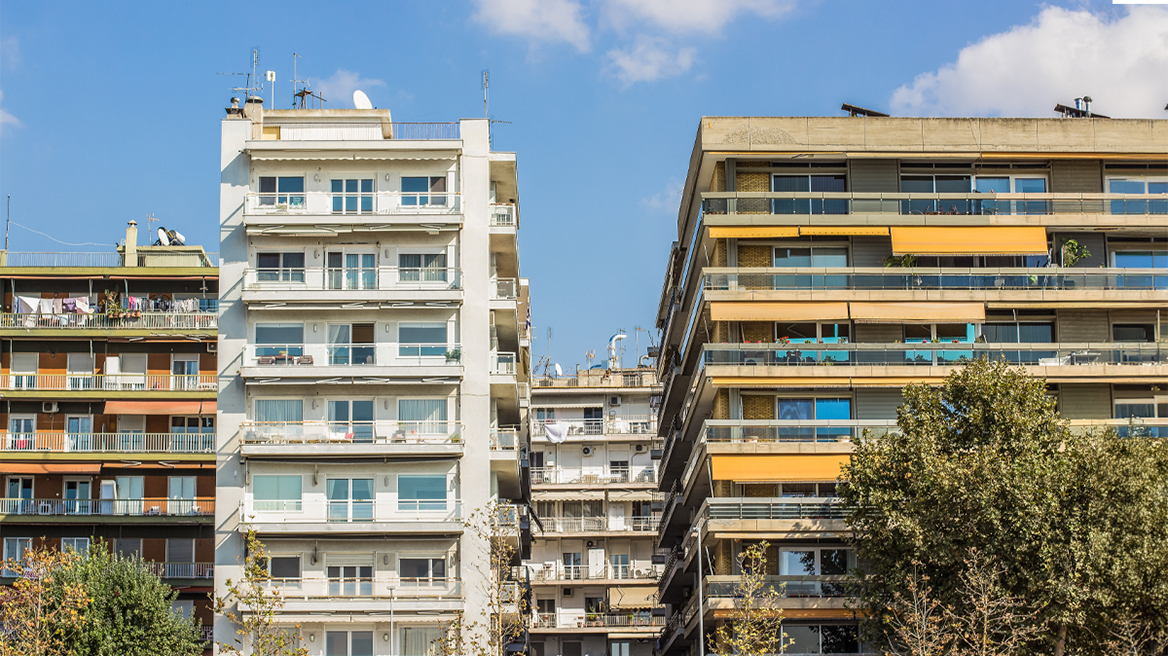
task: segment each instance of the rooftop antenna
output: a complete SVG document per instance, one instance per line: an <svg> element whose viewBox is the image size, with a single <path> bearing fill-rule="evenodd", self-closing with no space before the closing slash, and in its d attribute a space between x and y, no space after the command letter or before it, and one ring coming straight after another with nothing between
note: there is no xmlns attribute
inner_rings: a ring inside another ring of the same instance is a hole
<svg viewBox="0 0 1168 656"><path fill-rule="evenodd" d="M10 229L11 209L11 197L10 193L7 197L7 216L6 225L5 242L4 251L7 252L9 247L9 233Z"/></svg>
<svg viewBox="0 0 1168 656"><path fill-rule="evenodd" d="M551 354L551 345L554 334L554 328L549 326L547 330L547 357L550 362Z"/></svg>
<svg viewBox="0 0 1168 656"><path fill-rule="evenodd" d="M482 87L484 99L484 118L489 118L489 69L484 69L481 71L482 81Z"/></svg>
<svg viewBox="0 0 1168 656"><path fill-rule="evenodd" d="M271 92L269 100L269 109L274 109L274 99L275 95L274 88L274 83L276 79L276 75L275 71L267 70L266 73L266 80L270 83L271 87Z"/></svg>
<svg viewBox="0 0 1168 656"><path fill-rule="evenodd" d="M151 223L160 221L160 219L157 219L153 213L152 213L147 216L146 222L147 220L147 226L146 233L147 235L151 234L152 228Z"/></svg>
<svg viewBox="0 0 1168 656"><path fill-rule="evenodd" d="M293 85L294 92L293 97L293 108L304 109L311 109L310 105L312 100L316 100L317 109L319 109L325 100L318 94L313 93L310 88L310 78L299 79L297 73L297 59L301 57L298 53L293 53L294 61L294 76L291 81ZM298 84L304 85L297 89Z"/></svg>
<svg viewBox="0 0 1168 656"><path fill-rule="evenodd" d="M231 90L235 92L243 92L245 95L245 101L252 96L252 91L263 91L263 86L261 82L260 86L253 86L253 82L257 82L256 71L259 60L258 49L253 49L252 54L252 69L251 73L217 73L221 75L246 76L245 87L235 87Z"/></svg>

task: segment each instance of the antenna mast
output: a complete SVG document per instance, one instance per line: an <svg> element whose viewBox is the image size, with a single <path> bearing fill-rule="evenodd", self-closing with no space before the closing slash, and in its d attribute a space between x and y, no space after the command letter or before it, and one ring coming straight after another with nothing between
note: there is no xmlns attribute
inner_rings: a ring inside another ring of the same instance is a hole
<svg viewBox="0 0 1168 656"><path fill-rule="evenodd" d="M10 193L7 197L7 215L5 239L5 243L4 250L6 254L9 248L9 234L10 230L11 208L11 197Z"/></svg>
<svg viewBox="0 0 1168 656"><path fill-rule="evenodd" d="M482 77L482 85L484 101L484 118L488 118L489 102L489 69L483 69L481 73Z"/></svg>

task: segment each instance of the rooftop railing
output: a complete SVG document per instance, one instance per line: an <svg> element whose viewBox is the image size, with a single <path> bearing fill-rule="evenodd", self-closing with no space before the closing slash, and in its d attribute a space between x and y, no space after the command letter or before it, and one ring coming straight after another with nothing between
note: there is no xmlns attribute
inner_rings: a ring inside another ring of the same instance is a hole
<svg viewBox="0 0 1168 656"><path fill-rule="evenodd" d="M843 215L856 214L1047 215L1056 214L1107 214L1118 215L1149 214L1168 214L1168 194L968 193L828 192L707 192L702 194L702 207L705 214Z"/></svg>
<svg viewBox="0 0 1168 656"><path fill-rule="evenodd" d="M589 485L594 484L655 483L657 478L655 467L531 467L531 484Z"/></svg>
<svg viewBox="0 0 1168 656"><path fill-rule="evenodd" d="M808 519L843 519L847 516L837 497L748 498L732 497L725 498L709 497L704 502L699 514L711 520L785 520Z"/></svg>
<svg viewBox="0 0 1168 656"><path fill-rule="evenodd" d="M116 315L101 313L88 314L78 313L46 314L20 313L0 313L0 328L31 329L77 329L120 330L213 330L217 328L217 312L193 313L141 312Z"/></svg>
<svg viewBox="0 0 1168 656"><path fill-rule="evenodd" d="M265 138L275 137L279 140L386 140L390 139L405 140L456 140L460 138L460 124L456 122L383 122L379 121L359 122L355 121L345 122L283 122L269 121L264 124L265 128L272 127L279 128L275 135L266 134Z"/></svg>
<svg viewBox="0 0 1168 656"><path fill-rule="evenodd" d="M9 432L0 434L0 451L75 453L210 453L214 451L215 433L119 433Z"/></svg>
<svg viewBox="0 0 1168 656"><path fill-rule="evenodd" d="M347 194L324 192L311 192L247 193L245 200L245 212L250 215L331 215L338 221L359 221L366 217L420 214L425 215L456 214L461 212L461 195L456 192L388 192L380 192Z"/></svg>
<svg viewBox="0 0 1168 656"><path fill-rule="evenodd" d="M1168 290L1168 270L1108 268L1102 269L1046 268L975 268L965 269L943 268L767 268L706 268L703 272L703 288L709 291L839 290L989 290L993 291L1148 290Z"/></svg>
<svg viewBox="0 0 1168 656"><path fill-rule="evenodd" d="M405 290L438 291L454 289L461 289L461 270L457 268L441 267L384 267L350 268L313 267L299 268L259 268L247 267L244 273L244 288L253 291L289 291L320 290L351 292L382 290Z"/></svg>
<svg viewBox="0 0 1168 656"><path fill-rule="evenodd" d="M211 498L177 499L159 498L124 499L38 499L4 498L0 500L0 514L10 515L53 516L213 516L215 500Z"/></svg>
<svg viewBox="0 0 1168 656"><path fill-rule="evenodd" d="M370 444L461 444L462 422L452 421L392 421L388 420L336 422L306 420L302 421L274 421L270 422L248 421L240 423L241 438L244 444L265 444L276 445L299 444L327 444L340 446Z"/></svg>
<svg viewBox="0 0 1168 656"><path fill-rule="evenodd" d="M654 370L647 369L642 371L583 370L573 374L561 376L544 375L533 379L534 386L538 388L590 387L610 388L631 387L649 387L657 384L656 374Z"/></svg>
<svg viewBox="0 0 1168 656"><path fill-rule="evenodd" d="M756 344L704 344L703 349L703 365L749 365L772 366L847 365L948 366L968 363L978 358L1001 359L1016 365L1050 366L1159 365L1168 363L1168 347L1156 343L1040 344L967 343L858 344L778 343Z"/></svg>
<svg viewBox="0 0 1168 656"><path fill-rule="evenodd" d="M9 390L83 391L217 391L218 374L181 375L159 374L68 374L12 374L0 377L0 389Z"/></svg>
<svg viewBox="0 0 1168 656"><path fill-rule="evenodd" d="M264 582L265 587L285 600L338 600L368 598L373 599L457 599L462 597L460 578L443 577L382 579L367 577L346 577L342 578L272 578Z"/></svg>

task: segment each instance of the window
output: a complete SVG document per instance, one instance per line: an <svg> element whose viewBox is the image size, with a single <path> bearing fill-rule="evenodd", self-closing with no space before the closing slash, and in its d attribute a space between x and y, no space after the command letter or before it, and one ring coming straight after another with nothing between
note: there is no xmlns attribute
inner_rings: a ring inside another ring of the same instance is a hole
<svg viewBox="0 0 1168 656"><path fill-rule="evenodd" d="M115 551L123 557L140 556L142 548L142 540L139 538L118 538L114 540Z"/></svg>
<svg viewBox="0 0 1168 656"><path fill-rule="evenodd" d="M171 578L195 578L197 573L194 563L195 559L195 540L188 538L168 538L166 542L166 556L165 576Z"/></svg>
<svg viewBox="0 0 1168 656"><path fill-rule="evenodd" d="M1112 326L1113 332L1113 340L1117 342L1151 342L1155 341L1155 328L1153 324L1115 324Z"/></svg>
<svg viewBox="0 0 1168 656"><path fill-rule="evenodd" d="M270 575L273 579L277 579L286 581L293 580L297 580L301 578L301 556L271 556L268 561Z"/></svg>
<svg viewBox="0 0 1168 656"><path fill-rule="evenodd" d="M302 510L302 477L298 475L253 475L252 483L253 509L258 512L298 512Z"/></svg>
<svg viewBox="0 0 1168 656"><path fill-rule="evenodd" d="M373 656L373 631L326 631L325 648L325 656Z"/></svg>
<svg viewBox="0 0 1168 656"><path fill-rule="evenodd" d="M256 323L255 328L255 355L261 364L288 364L292 358L303 356L304 344L304 323Z"/></svg>
<svg viewBox="0 0 1168 656"><path fill-rule="evenodd" d="M536 600L537 613L541 614L554 615L556 611L556 602L555 598L543 598Z"/></svg>
<svg viewBox="0 0 1168 656"><path fill-rule="evenodd" d="M901 193L946 193L967 194L971 193L971 175L901 175L900 189ZM923 200L901 200L901 213L906 214L971 214L971 205L969 200Z"/></svg>
<svg viewBox="0 0 1168 656"><path fill-rule="evenodd" d="M373 521L373 478L331 478L326 480L326 496L328 503L328 521L332 522Z"/></svg>
<svg viewBox="0 0 1168 656"><path fill-rule="evenodd" d="M577 580L583 578L582 563L582 552L562 552L562 558L564 569L564 578L570 580Z"/></svg>
<svg viewBox="0 0 1168 656"><path fill-rule="evenodd" d="M406 357L441 357L447 353L447 337L448 327L447 323L400 323L398 331L399 345L399 356Z"/></svg>
<svg viewBox="0 0 1168 656"><path fill-rule="evenodd" d="M772 192L846 192L846 175L773 175L772 180ZM830 199L803 198L799 199L772 199L772 214L846 214L848 210L848 199Z"/></svg>
<svg viewBox="0 0 1168 656"><path fill-rule="evenodd" d="M72 390L85 389L92 389L95 384L94 371L94 356L87 353L68 353L67 358L68 389Z"/></svg>
<svg viewBox="0 0 1168 656"><path fill-rule="evenodd" d="M603 433L604 416L602 407L589 407L583 409L584 419L584 433L591 435L599 435Z"/></svg>
<svg viewBox="0 0 1168 656"><path fill-rule="evenodd" d="M783 576L833 576L843 577L857 564L854 550L846 548L807 548L781 549L779 556L779 574ZM820 593L831 596L837 596L843 593L843 578L837 580L823 581L798 581L788 582L786 593L792 596L819 596Z"/></svg>
<svg viewBox="0 0 1168 656"><path fill-rule="evenodd" d="M176 452L189 452L210 451L212 447L215 422L215 416L172 416L170 423L170 440L172 450Z"/></svg>
<svg viewBox="0 0 1168 656"><path fill-rule="evenodd" d="M1168 193L1168 178L1156 177L1133 176L1129 177L1108 179L1108 192L1114 194L1161 194ZM1159 199L1151 200L1135 199L1131 200L1123 199L1111 200L1111 213L1116 214L1168 214L1168 200Z"/></svg>
<svg viewBox="0 0 1168 656"><path fill-rule="evenodd" d="M196 501L196 476L168 476L168 513L174 515L197 514L200 510Z"/></svg>
<svg viewBox="0 0 1168 656"><path fill-rule="evenodd" d="M400 653L404 656L436 656L440 651L437 641L443 640L445 633L441 627L431 626L433 627L409 627L400 629Z"/></svg>
<svg viewBox="0 0 1168 656"><path fill-rule="evenodd" d="M397 475L398 493L398 509L402 511L420 512L431 511L445 511L447 507L447 477L443 475L403 475Z"/></svg>
<svg viewBox="0 0 1168 656"><path fill-rule="evenodd" d="M399 253L398 259L399 269L399 280L405 282L409 281L432 282L447 282L447 264L446 253Z"/></svg>
<svg viewBox="0 0 1168 656"><path fill-rule="evenodd" d="M363 323L359 324L328 324L328 352L330 365L371 365L375 363L374 328L374 323Z"/></svg>
<svg viewBox="0 0 1168 656"><path fill-rule="evenodd" d="M193 614L194 606L193 600L176 600L178 599L172 601L172 612L184 620L189 620Z"/></svg>
<svg viewBox="0 0 1168 656"><path fill-rule="evenodd" d="M1144 251L1117 251L1112 253L1113 266L1119 268L1145 268L1168 269L1168 250L1148 250Z"/></svg>
<svg viewBox="0 0 1168 656"><path fill-rule="evenodd" d="M62 551L72 550L80 554L85 554L89 552L90 540L88 537L67 537L62 539L61 546Z"/></svg>
<svg viewBox="0 0 1168 656"><path fill-rule="evenodd" d="M807 247L775 247L774 252L774 267L848 267L848 249L843 247L809 246Z"/></svg>
<svg viewBox="0 0 1168 656"><path fill-rule="evenodd" d="M373 179L332 179L330 189L332 196L332 212L346 214L363 213L371 213L373 209Z"/></svg>
<svg viewBox="0 0 1168 656"><path fill-rule="evenodd" d="M851 654L859 652L859 644L857 627L853 625L794 625L784 622L781 629L792 643L785 650L789 653L812 654Z"/></svg>
<svg viewBox="0 0 1168 656"><path fill-rule="evenodd" d="M31 548L32 544L32 538L27 537L23 538L4 538L4 562L6 563L10 561L23 562L25 555Z"/></svg>
<svg viewBox="0 0 1168 656"><path fill-rule="evenodd" d="M66 479L64 482L64 498L65 512L71 514L90 514L91 510L91 481L87 479L76 479L70 480Z"/></svg>
<svg viewBox="0 0 1168 656"><path fill-rule="evenodd" d="M303 421L303 401L299 399L255 399L254 404L255 421L261 423L299 423Z"/></svg>
<svg viewBox="0 0 1168 656"><path fill-rule="evenodd" d="M332 251L326 254L327 275L328 289L337 290L368 290L377 288L377 253L356 253Z"/></svg>
<svg viewBox="0 0 1168 656"><path fill-rule="evenodd" d="M974 178L974 190L979 193L1044 193L1048 190L1045 177L993 175L985 176L979 175ZM969 203L972 213L989 214L1042 214L1049 213L1049 200L1027 201L995 200L974 200Z"/></svg>
<svg viewBox="0 0 1168 656"><path fill-rule="evenodd" d="M301 252L262 252L256 254L257 282L282 282L305 283L305 254Z"/></svg>
<svg viewBox="0 0 1168 656"><path fill-rule="evenodd" d="M199 355L193 354L173 354L172 359L172 389L186 390L199 389Z"/></svg>
<svg viewBox="0 0 1168 656"><path fill-rule="evenodd" d="M846 323L776 323L776 339L786 338L790 343L848 343L850 339L850 324Z"/></svg>
<svg viewBox="0 0 1168 656"><path fill-rule="evenodd" d="M628 554L610 554L611 579L628 579L630 572L630 560Z"/></svg>
<svg viewBox="0 0 1168 656"><path fill-rule="evenodd" d="M447 577L447 565L445 556L436 556L432 557L400 557L398 564L398 572L403 586L410 587L444 585Z"/></svg>
<svg viewBox="0 0 1168 656"><path fill-rule="evenodd" d="M436 398L432 399L398 399L398 423L403 434L426 434L441 435L448 434L449 430L447 423L448 404L446 398Z"/></svg>
<svg viewBox="0 0 1168 656"><path fill-rule="evenodd" d="M8 434L5 440L5 448L12 450L32 450L36 448L36 415L18 415L14 414L9 416ZM9 493L8 498L14 498Z"/></svg>
<svg viewBox="0 0 1168 656"><path fill-rule="evenodd" d="M851 398L776 398L776 417L780 420L816 420L821 421L832 420L845 421L851 419ZM787 425L778 427L780 439L787 441L835 441L850 434L851 428L847 426L823 426Z"/></svg>
<svg viewBox="0 0 1168 656"><path fill-rule="evenodd" d="M260 188L259 205L284 209L301 209L305 208L304 183L304 177L286 177L260 176L259 181Z"/></svg>
<svg viewBox="0 0 1168 656"><path fill-rule="evenodd" d="M328 405L328 410L330 430L334 439L343 439L355 442L372 442L374 438L373 407L373 400L329 400Z"/></svg>
<svg viewBox="0 0 1168 656"><path fill-rule="evenodd" d="M982 336L987 343L1050 343L1054 341L1054 328L1053 323L1029 323L1014 321L1006 322L987 322L981 326Z"/></svg>
<svg viewBox="0 0 1168 656"><path fill-rule="evenodd" d="M609 656L630 656L630 642L626 641L615 641L610 643L609 648Z"/></svg>
<svg viewBox="0 0 1168 656"><path fill-rule="evenodd" d="M39 353L11 353L11 383L12 389L35 389L39 363Z"/></svg>
<svg viewBox="0 0 1168 656"><path fill-rule="evenodd" d="M444 195L436 195L447 191L446 176L430 176L428 177L402 177L401 205L406 206L445 206L448 198Z"/></svg>
<svg viewBox="0 0 1168 656"><path fill-rule="evenodd" d="M116 514L139 515L144 514L144 476L118 476L115 480L115 487L117 503L116 508Z"/></svg>
<svg viewBox="0 0 1168 656"><path fill-rule="evenodd" d="M373 569L371 565L331 565L326 568L330 596L371 596L373 584Z"/></svg>

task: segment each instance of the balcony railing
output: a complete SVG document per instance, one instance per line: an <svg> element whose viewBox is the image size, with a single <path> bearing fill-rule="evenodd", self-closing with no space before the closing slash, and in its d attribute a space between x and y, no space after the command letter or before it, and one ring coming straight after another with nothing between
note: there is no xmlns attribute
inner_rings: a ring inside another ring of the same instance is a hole
<svg viewBox="0 0 1168 656"><path fill-rule="evenodd" d="M24 252L0 251L0 266L11 267L50 268L121 268L124 264L123 253L113 252ZM155 251L148 253L138 252L137 266L190 267L194 268L209 267L217 267L219 263L219 253L206 253L195 250L181 250L177 251Z"/></svg>
<svg viewBox="0 0 1168 656"><path fill-rule="evenodd" d="M896 420L794 420L705 420L703 430L704 440L710 443L757 443L792 442L848 442L854 437L862 436L865 430L876 436L899 431Z"/></svg>
<svg viewBox="0 0 1168 656"><path fill-rule="evenodd" d="M505 427L492 428L490 439L490 448L494 451L515 451L519 446L519 428L515 426Z"/></svg>
<svg viewBox="0 0 1168 656"><path fill-rule="evenodd" d="M711 520L783 520L806 519L845 519L845 511L836 497L752 498L748 499L735 497L727 498L710 497L705 500L699 514Z"/></svg>
<svg viewBox="0 0 1168 656"><path fill-rule="evenodd" d="M214 451L215 433L74 433L52 432L18 433L0 433L0 450L9 451L95 453L210 453Z"/></svg>
<svg viewBox="0 0 1168 656"><path fill-rule="evenodd" d="M660 516L635 516L617 519L608 517L540 517L545 533L581 533L607 531L656 532L660 522Z"/></svg>
<svg viewBox="0 0 1168 656"><path fill-rule="evenodd" d="M244 273L244 288L251 291L312 291L323 290L349 292L398 290L437 291L461 289L461 269L448 267L395 267L339 268L314 267L298 268L258 268L248 267Z"/></svg>
<svg viewBox="0 0 1168 656"><path fill-rule="evenodd" d="M177 499L157 498L125 499L31 499L5 498L0 500L0 514L16 515L65 516L79 515L86 516L203 516L214 515L214 498Z"/></svg>
<svg viewBox="0 0 1168 656"><path fill-rule="evenodd" d="M87 391L217 391L217 374L181 375L159 374L96 374L68 373L66 374L12 374L0 377L0 382L5 390Z"/></svg>
<svg viewBox="0 0 1168 656"><path fill-rule="evenodd" d="M185 313L155 312L141 312L124 315L112 315L104 313L85 314L78 313L45 314L35 313L0 313L0 328L17 329L79 329L102 330L211 330L217 329L217 312Z"/></svg>
<svg viewBox="0 0 1168 656"><path fill-rule="evenodd" d="M241 439L246 444L303 444L326 443L332 445L365 444L461 444L462 422L450 421L395 421L385 420L366 422L334 422L309 420L304 421L270 422L245 421L241 423Z"/></svg>
<svg viewBox="0 0 1168 656"><path fill-rule="evenodd" d="M456 214L461 212L461 195L454 192L381 192L358 194L348 194L324 192L306 192L282 193L248 193L245 202L245 212L254 215L330 215L338 217L350 217L355 220L363 216L423 214ZM353 207L344 201L355 198L360 200Z"/></svg>
<svg viewBox="0 0 1168 656"><path fill-rule="evenodd" d="M609 388L632 387L650 387L658 384L655 370L646 369L637 371L581 370L575 374L560 376L545 375L533 380L534 387L598 387Z"/></svg>
<svg viewBox="0 0 1168 656"><path fill-rule="evenodd" d="M306 500L251 500L241 503L241 513L245 518L261 523L306 524L325 523L339 523L356 524L386 522L460 522L462 518L462 502L456 499L397 500L387 499L361 499L329 500L314 498Z"/></svg>
<svg viewBox="0 0 1168 656"><path fill-rule="evenodd" d="M938 290L1040 291L1045 292L1081 290L1099 291L1168 290L1168 270L1123 268L1084 269L1047 267L1041 268L860 268L798 268L761 268L706 268L703 272L703 288L709 291L847 290L913 291Z"/></svg>
<svg viewBox="0 0 1168 656"><path fill-rule="evenodd" d="M641 483L655 483L657 479L655 467L644 467L531 467L531 480L532 484L592 485Z"/></svg>
<svg viewBox="0 0 1168 656"><path fill-rule="evenodd" d="M655 415L627 415L600 419L532 419L532 435L537 438L545 437L547 426L552 426L554 431L564 431L567 436L641 435L654 436L657 431L657 419Z"/></svg>
<svg viewBox="0 0 1168 656"><path fill-rule="evenodd" d="M1113 343L1079 344L1044 343L1035 344L967 343L860 344L777 343L761 344L704 344L703 349L703 365L755 365L778 366L841 365L948 366L964 364L978 358L999 359L1018 365L1051 366L1154 365L1168 363L1168 347L1153 343Z"/></svg>
<svg viewBox="0 0 1168 656"><path fill-rule="evenodd" d="M490 207L491 212L490 217L490 227L518 227L516 209L514 204L493 203Z"/></svg>
<svg viewBox="0 0 1168 656"><path fill-rule="evenodd" d="M360 344L328 344L322 343L300 344L249 344L246 348L245 366L294 366L298 367L345 366L357 368L371 366L430 366L459 365L461 361L461 346L457 344L376 342Z"/></svg>
<svg viewBox="0 0 1168 656"><path fill-rule="evenodd" d="M214 564L209 562L160 562L146 561L146 565L148 569L158 576L164 578L203 579L213 579Z"/></svg>
<svg viewBox="0 0 1168 656"><path fill-rule="evenodd" d="M639 627L664 627L666 617L653 615L646 611L632 612L625 614L613 614L564 611L554 613L538 613L533 617L532 629L553 628L620 627L634 628Z"/></svg>
<svg viewBox="0 0 1168 656"><path fill-rule="evenodd" d="M516 365L517 357L514 352L509 352L495 351L491 353L490 367L491 365L490 373L495 375L512 376L516 375L517 369Z"/></svg>
<svg viewBox="0 0 1168 656"><path fill-rule="evenodd" d="M775 591L782 598L804 598L841 597L845 596L845 575L768 575L763 578L762 589L764 593ZM741 599L741 576L710 575L705 577L705 595L707 599Z"/></svg>
<svg viewBox="0 0 1168 656"><path fill-rule="evenodd" d="M279 128L275 135L265 135L265 139L275 137L279 140L297 140L301 141L324 140L456 140L460 138L460 123L454 122L329 122L308 123L266 123L265 127Z"/></svg>
<svg viewBox="0 0 1168 656"><path fill-rule="evenodd" d="M264 585L272 593L286 600L337 600L366 598L371 599L456 599L462 597L461 582L459 578L442 577L428 578L403 578L383 579L363 577L348 577L344 578L269 578Z"/></svg>
<svg viewBox="0 0 1168 656"><path fill-rule="evenodd" d="M966 193L833 192L708 192L702 194L702 209L705 214L845 215L854 214L1024 215L1081 214L1125 215L1168 214L1168 194Z"/></svg>
<svg viewBox="0 0 1168 656"><path fill-rule="evenodd" d="M492 299L513 300L518 299L518 291L519 287L517 279L512 278L499 278L491 282Z"/></svg>
<svg viewBox="0 0 1168 656"><path fill-rule="evenodd" d="M661 566L652 564L647 561L635 561L626 565L613 565L607 562L598 568L582 565L565 565L561 563L546 563L540 568L533 571L533 582L558 581L609 580L623 580L646 581L657 580L663 571Z"/></svg>

